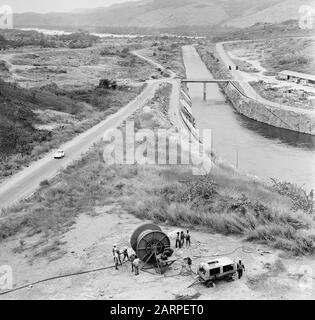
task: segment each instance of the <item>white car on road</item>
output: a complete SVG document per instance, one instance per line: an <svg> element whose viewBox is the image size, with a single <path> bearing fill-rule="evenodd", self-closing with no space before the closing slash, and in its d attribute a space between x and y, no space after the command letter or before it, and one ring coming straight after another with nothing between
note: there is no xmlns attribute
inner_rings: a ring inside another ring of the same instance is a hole
<svg viewBox="0 0 315 320"><path fill-rule="evenodd" d="M65 157L65 152L63 150L59 150L55 153L54 158L57 159L61 159Z"/></svg>

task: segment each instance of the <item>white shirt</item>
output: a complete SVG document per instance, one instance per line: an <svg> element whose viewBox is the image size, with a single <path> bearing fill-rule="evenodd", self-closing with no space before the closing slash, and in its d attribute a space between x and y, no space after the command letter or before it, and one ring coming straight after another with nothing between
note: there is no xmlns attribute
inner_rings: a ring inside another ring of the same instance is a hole
<svg viewBox="0 0 315 320"><path fill-rule="evenodd" d="M138 258L134 260L133 265L137 267L139 266L140 260Z"/></svg>

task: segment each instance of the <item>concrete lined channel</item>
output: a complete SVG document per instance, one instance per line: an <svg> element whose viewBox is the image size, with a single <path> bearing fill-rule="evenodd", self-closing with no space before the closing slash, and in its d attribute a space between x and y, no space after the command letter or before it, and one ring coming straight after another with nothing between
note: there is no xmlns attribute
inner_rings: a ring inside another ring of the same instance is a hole
<svg viewBox="0 0 315 320"><path fill-rule="evenodd" d="M267 181L272 177L281 181L285 180L305 186L309 190L315 188L315 137L313 136L273 127L250 119L237 113L231 104L226 101L226 97L221 91L217 84L207 84L207 101L203 101L203 84L188 84L189 90L193 105L192 109L195 117L198 129L212 129L213 143L214 149L219 156L234 165L238 165L240 170L259 177ZM193 46L184 46L183 55L187 78L213 78Z"/></svg>

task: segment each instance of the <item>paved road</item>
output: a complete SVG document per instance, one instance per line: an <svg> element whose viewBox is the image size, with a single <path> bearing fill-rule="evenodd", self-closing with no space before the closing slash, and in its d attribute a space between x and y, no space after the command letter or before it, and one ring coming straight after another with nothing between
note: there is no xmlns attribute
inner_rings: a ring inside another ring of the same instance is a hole
<svg viewBox="0 0 315 320"><path fill-rule="evenodd" d="M40 182L46 179L50 179L56 175L61 170L65 168L74 161L78 159L92 147L95 142L100 141L106 132L113 128L117 127L133 113L139 108L145 105L146 102L153 98L155 92L159 85L158 81L154 82L150 81L144 91L135 99L116 113L92 128L63 145L59 147L64 150L66 154L65 158L61 160L57 160L53 159L54 151L50 153L40 160L35 162L0 185L0 209L7 207L17 202L22 199L27 197L34 193L39 186Z"/></svg>
<svg viewBox="0 0 315 320"><path fill-rule="evenodd" d="M234 79L238 81L244 92L248 97L268 106L272 106L272 107L284 109L298 113L307 114L315 116L315 111L313 110L304 109L288 106L278 104L269 100L265 99L258 94L255 90L248 82L242 72L236 70L236 66L235 64L227 53L224 48L224 44L236 42L234 41L230 41L228 42L222 42L216 44L216 51L221 60L227 68L230 66L232 67L232 71L230 71ZM248 41L243 41L246 42Z"/></svg>

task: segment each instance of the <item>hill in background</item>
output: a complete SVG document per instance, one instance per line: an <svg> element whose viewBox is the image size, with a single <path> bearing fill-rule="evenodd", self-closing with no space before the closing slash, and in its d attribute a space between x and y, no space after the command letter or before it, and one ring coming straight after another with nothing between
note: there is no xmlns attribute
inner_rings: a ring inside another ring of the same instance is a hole
<svg viewBox="0 0 315 320"><path fill-rule="evenodd" d="M236 27L247 27L259 22L277 23L291 19L297 19L300 17L299 10L300 5L311 5L314 0L200 0L144 0L137 2L129 2L104 8L100 8L75 11L68 13L52 13L44 14L30 13L16 14L14 19L16 27L83 27L87 26L92 27L133 27L156 28L172 28L180 26L215 26L222 25Z"/></svg>

